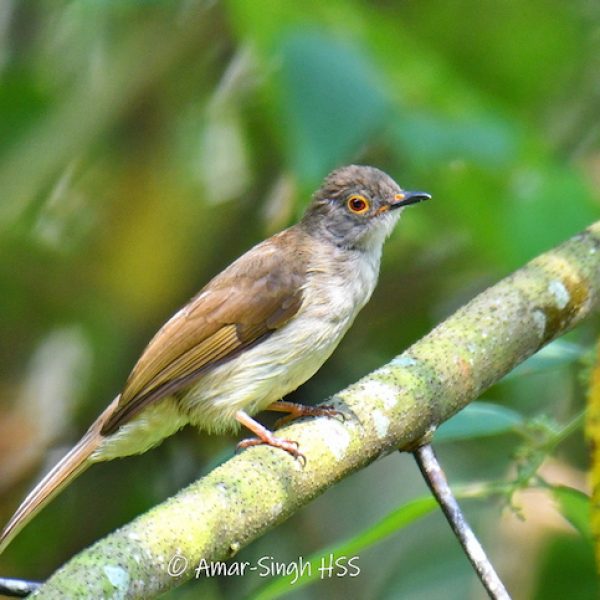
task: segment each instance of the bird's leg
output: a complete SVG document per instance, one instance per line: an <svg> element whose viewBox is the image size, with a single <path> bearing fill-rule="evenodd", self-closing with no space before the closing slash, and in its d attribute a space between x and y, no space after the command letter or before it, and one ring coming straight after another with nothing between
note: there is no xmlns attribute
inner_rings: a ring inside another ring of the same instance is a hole
<svg viewBox="0 0 600 600"><path fill-rule="evenodd" d="M236 411L235 417L237 421L254 433L257 437L243 440L237 445L237 449L244 449L249 447L263 444L282 449L305 464L306 460L305 456L299 451L297 442L276 437L272 432L256 421L243 411Z"/></svg>
<svg viewBox="0 0 600 600"><path fill-rule="evenodd" d="M269 405L265 410L289 413L288 415L277 420L275 424L275 428L279 428L289 421L306 416L316 416L341 417L344 421L347 415L343 412L336 409L331 405L316 406L316 407L280 400Z"/></svg>

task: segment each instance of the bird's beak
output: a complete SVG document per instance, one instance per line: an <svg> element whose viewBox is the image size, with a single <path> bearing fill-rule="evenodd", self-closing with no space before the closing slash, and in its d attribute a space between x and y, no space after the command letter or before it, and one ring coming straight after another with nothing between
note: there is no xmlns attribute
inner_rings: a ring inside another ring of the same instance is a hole
<svg viewBox="0 0 600 600"><path fill-rule="evenodd" d="M394 200L390 204L390 209L395 209L403 207L423 201L431 199L431 195L427 193L418 191L405 191L395 195Z"/></svg>

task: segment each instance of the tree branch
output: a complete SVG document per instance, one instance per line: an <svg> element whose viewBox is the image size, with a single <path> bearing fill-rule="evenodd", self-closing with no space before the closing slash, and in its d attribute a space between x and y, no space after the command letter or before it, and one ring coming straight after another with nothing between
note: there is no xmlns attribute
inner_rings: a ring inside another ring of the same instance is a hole
<svg viewBox="0 0 600 600"><path fill-rule="evenodd" d="M418 466L432 493L438 502L450 525L490 598L494 600L510 600L510 596L488 558L484 550L467 521L448 483L444 472L430 443L417 447L413 454Z"/></svg>
<svg viewBox="0 0 600 600"><path fill-rule="evenodd" d="M40 587L41 583L32 581L0 577L0 595L4 595L10 597L26 597Z"/></svg>
<svg viewBox="0 0 600 600"><path fill-rule="evenodd" d="M103 597L116 593L121 598L150 599L194 576L199 560L224 560L286 518L338 480L397 448L410 449L430 428L445 421L532 353L582 320L600 306L600 221L563 245L539 257L498 284L489 288L397 358L334 396L335 405L357 416L343 423L334 418L317 418L294 423L277 434L298 441L308 461L305 468L284 452L264 446L247 449L162 504L78 554L61 568L34 594L34 598ZM169 573L175 566L182 571L175 576Z"/></svg>

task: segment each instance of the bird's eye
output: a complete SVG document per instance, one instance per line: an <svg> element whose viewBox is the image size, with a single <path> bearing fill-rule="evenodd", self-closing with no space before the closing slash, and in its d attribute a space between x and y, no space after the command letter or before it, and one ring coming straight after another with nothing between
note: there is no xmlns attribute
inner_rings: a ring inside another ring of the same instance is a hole
<svg viewBox="0 0 600 600"><path fill-rule="evenodd" d="M347 199L347 203L348 209L352 212L356 214L363 214L369 210L369 204L368 200L364 197L360 195L353 195Z"/></svg>

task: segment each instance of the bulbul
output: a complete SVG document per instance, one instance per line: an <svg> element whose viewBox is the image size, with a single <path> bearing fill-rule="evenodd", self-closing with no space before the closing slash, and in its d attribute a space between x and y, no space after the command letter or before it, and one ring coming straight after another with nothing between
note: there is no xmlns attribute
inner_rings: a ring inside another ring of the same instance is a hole
<svg viewBox="0 0 600 600"><path fill-rule="evenodd" d="M239 443L242 448L265 443L302 458L296 443L276 436L251 417L264 409L289 413L285 419L308 415L333 415L337 412L327 407L309 407L280 400L312 376L331 354L373 292L377 282L383 243L394 227L404 207L431 198L427 193L404 191L387 175L374 167L350 165L331 172L317 191L301 221L252 248L209 282L189 303L166 322L147 346L131 372L121 393L114 399L75 446L30 492L0 535L0 553L27 522L60 491L93 463L144 452L187 424L215 433L234 431L242 424L258 436Z"/></svg>

